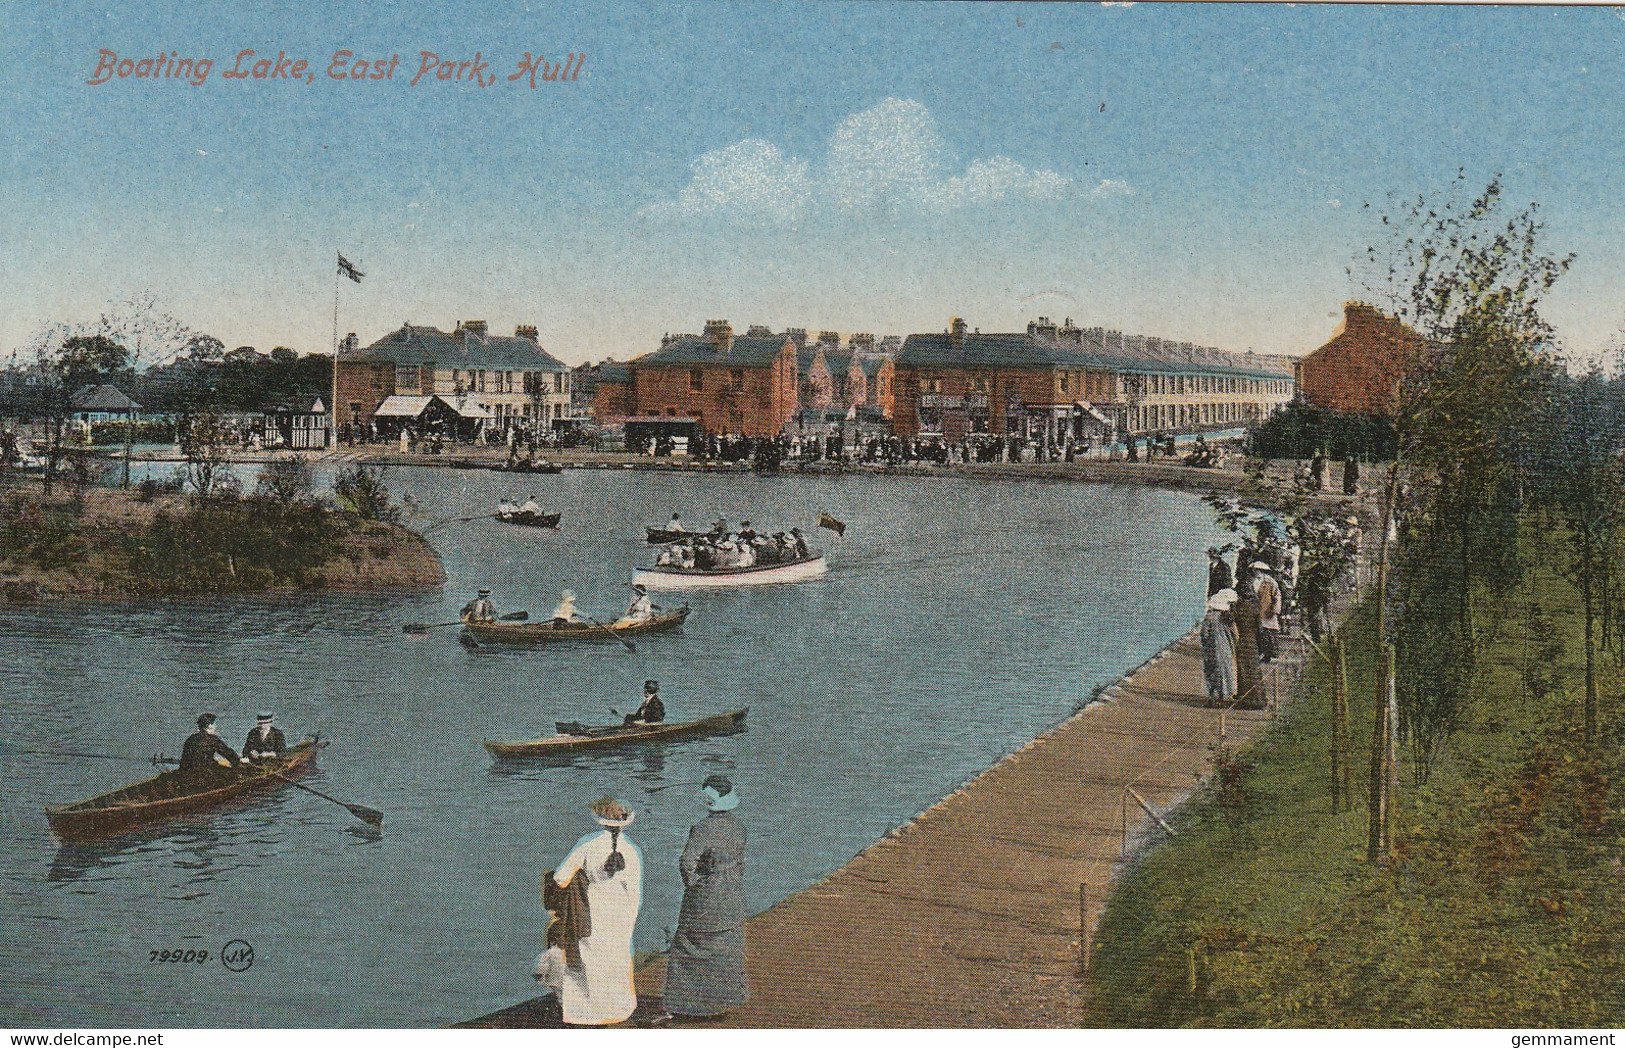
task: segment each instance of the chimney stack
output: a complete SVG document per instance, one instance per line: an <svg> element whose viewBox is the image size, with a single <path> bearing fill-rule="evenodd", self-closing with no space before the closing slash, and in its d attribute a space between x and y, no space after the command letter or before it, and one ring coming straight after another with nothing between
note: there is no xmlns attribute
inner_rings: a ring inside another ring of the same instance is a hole
<svg viewBox="0 0 1625 1048"><path fill-rule="evenodd" d="M515 337L528 340L534 343L539 343L539 331L537 326L521 324L515 327Z"/></svg>
<svg viewBox="0 0 1625 1048"><path fill-rule="evenodd" d="M819 343L827 346L838 347L840 342L840 337L838 332L830 331L820 331L818 338Z"/></svg>
<svg viewBox="0 0 1625 1048"><path fill-rule="evenodd" d="M957 350L963 348L967 324L961 317L951 317L950 330L950 345Z"/></svg>
<svg viewBox="0 0 1625 1048"><path fill-rule="evenodd" d="M730 350L733 337L733 330L728 320L724 319L706 321L704 331L704 337L712 342L717 348L720 353L726 354Z"/></svg>
<svg viewBox="0 0 1625 1048"><path fill-rule="evenodd" d="M488 329L487 321L481 320L460 321L453 334L463 333L465 332L481 339L486 337Z"/></svg>

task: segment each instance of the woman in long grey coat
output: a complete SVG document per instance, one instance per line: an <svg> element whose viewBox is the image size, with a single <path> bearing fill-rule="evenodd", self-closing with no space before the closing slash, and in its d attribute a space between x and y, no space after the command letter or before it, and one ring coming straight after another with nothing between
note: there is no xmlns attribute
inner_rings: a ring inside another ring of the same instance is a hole
<svg viewBox="0 0 1625 1048"><path fill-rule="evenodd" d="M663 1006L672 1015L695 1017L715 1016L742 1005L747 999L744 927L747 915L743 883L746 830L730 813L739 800L729 779L716 774L706 779L701 793L711 813L692 828L679 864L685 888L676 930L667 959Z"/></svg>
<svg viewBox="0 0 1625 1048"><path fill-rule="evenodd" d="M1210 596L1200 632L1203 652L1203 668L1209 706L1225 706L1235 697L1237 690L1237 674L1235 653L1236 641L1235 626L1229 610L1237 595L1233 589L1225 588Z"/></svg>

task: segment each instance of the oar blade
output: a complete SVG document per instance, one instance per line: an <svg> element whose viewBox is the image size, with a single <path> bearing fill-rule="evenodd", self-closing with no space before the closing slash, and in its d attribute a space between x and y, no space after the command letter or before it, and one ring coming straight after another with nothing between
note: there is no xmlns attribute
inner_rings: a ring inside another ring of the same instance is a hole
<svg viewBox="0 0 1625 1048"><path fill-rule="evenodd" d="M428 632L429 626L423 623L407 623L402 626L403 632L409 634L423 634Z"/></svg>
<svg viewBox="0 0 1625 1048"><path fill-rule="evenodd" d="M361 805L351 804L343 805L357 818L375 827L381 827L384 819L384 813Z"/></svg>

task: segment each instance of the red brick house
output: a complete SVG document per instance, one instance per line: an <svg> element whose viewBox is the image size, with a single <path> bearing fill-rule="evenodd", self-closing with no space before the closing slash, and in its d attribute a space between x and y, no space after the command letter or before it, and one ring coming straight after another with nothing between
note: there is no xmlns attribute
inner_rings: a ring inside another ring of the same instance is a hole
<svg viewBox="0 0 1625 1048"><path fill-rule="evenodd" d="M707 321L704 334L667 337L659 350L627 362L627 394L633 415L693 418L704 432L759 437L777 436L797 411L799 398L797 352L794 342L784 335L734 337L731 325L725 320Z"/></svg>
<svg viewBox="0 0 1625 1048"><path fill-rule="evenodd" d="M1408 326L1364 303L1346 302L1343 321L1330 340L1295 364L1298 391L1310 404L1333 411L1387 416L1394 409L1407 362L1416 358L1426 346L1420 335Z"/></svg>

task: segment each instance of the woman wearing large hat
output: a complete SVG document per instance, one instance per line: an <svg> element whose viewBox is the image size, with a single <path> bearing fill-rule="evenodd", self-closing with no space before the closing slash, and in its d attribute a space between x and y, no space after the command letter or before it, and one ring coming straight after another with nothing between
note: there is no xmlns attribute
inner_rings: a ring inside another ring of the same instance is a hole
<svg viewBox="0 0 1625 1048"><path fill-rule="evenodd" d="M551 974L559 993L566 1024L596 1026L620 1023L632 1016L637 1004L633 967L633 935L641 901L642 868L640 851L622 832L634 821L634 813L619 802L606 796L589 807L601 828L582 837L553 873L553 880L564 887L577 877L585 878L590 934L576 941L581 964L554 965Z"/></svg>
<svg viewBox="0 0 1625 1048"><path fill-rule="evenodd" d="M714 774L704 781L701 797L710 814L692 828L679 864L685 888L678 923L668 955L662 1005L673 1015L696 1017L714 1016L743 1005L748 995L745 964L745 924L747 913L743 881L746 838L745 827L730 813L740 802L729 777Z"/></svg>

